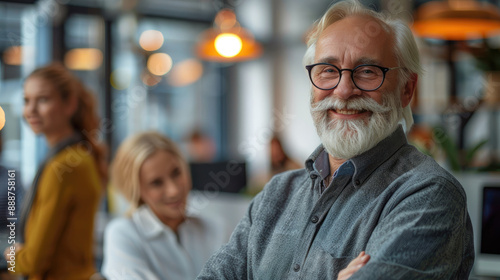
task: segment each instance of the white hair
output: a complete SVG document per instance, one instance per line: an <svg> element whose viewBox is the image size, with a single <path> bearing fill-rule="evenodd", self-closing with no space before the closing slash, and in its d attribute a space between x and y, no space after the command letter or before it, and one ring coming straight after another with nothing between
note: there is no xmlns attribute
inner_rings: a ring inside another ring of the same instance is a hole
<svg viewBox="0 0 500 280"><path fill-rule="evenodd" d="M384 92L381 105L371 98L365 96L361 96L347 100L338 97L334 95L330 98L326 98L320 101L314 102L312 97L310 101L310 109L318 135L324 147L329 154L339 159L348 159L358 155L370 149L382 140L387 137L396 130L399 121L404 114L400 99L395 92ZM373 114L368 121L362 119L358 120L348 120L330 119L328 111L331 109L340 109L345 108L355 110L360 110L371 111Z"/></svg>
<svg viewBox="0 0 500 280"><path fill-rule="evenodd" d="M373 17L377 23L381 26L377 26L392 35L394 42L394 53L396 57L399 68L400 80L400 89L410 79L412 73L418 74L422 73L418 49L412 31L405 22L392 16L388 13L381 13L371 10L364 6L357 0L344 0L331 6L319 20L314 24L312 29L307 38L307 44L308 48L303 58L303 64L306 65L314 63L316 43L320 35L327 27L336 22L347 17L357 15ZM413 118L410 103L403 110L403 115L404 121L402 123L407 133L413 124Z"/></svg>

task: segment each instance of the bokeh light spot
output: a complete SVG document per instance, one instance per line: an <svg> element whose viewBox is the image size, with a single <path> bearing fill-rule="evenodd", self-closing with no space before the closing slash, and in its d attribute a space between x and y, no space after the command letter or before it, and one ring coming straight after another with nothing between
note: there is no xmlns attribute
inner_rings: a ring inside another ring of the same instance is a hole
<svg viewBox="0 0 500 280"><path fill-rule="evenodd" d="M164 39L164 38L161 32L156 30L146 30L141 34L139 39L139 43L142 48L147 51L153 51L157 50L163 45Z"/></svg>
<svg viewBox="0 0 500 280"><path fill-rule="evenodd" d="M172 59L168 54L164 53L153 53L148 59L147 64L147 68L150 72L151 73L155 75L160 76L164 75L168 73L172 67L173 61L172 63Z"/></svg>
<svg viewBox="0 0 500 280"><path fill-rule="evenodd" d="M0 130L2 130L4 126L6 121L5 117L5 113L2 107L0 105Z"/></svg>

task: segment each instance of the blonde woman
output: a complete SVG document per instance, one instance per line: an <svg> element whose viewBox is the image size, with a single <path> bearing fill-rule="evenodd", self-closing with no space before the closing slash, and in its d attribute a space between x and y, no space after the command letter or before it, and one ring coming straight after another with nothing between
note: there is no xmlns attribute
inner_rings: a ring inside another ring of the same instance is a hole
<svg viewBox="0 0 500 280"><path fill-rule="evenodd" d="M104 259L102 272L107 279L168 280L194 279L212 253L221 246L226 239L223 228L204 218L185 215L188 195L191 189L191 181L187 163L173 141L156 132L146 132L131 137L125 140L118 149L111 167L111 181L113 186L119 190L131 205L130 216L113 220L106 229L104 244Z"/></svg>

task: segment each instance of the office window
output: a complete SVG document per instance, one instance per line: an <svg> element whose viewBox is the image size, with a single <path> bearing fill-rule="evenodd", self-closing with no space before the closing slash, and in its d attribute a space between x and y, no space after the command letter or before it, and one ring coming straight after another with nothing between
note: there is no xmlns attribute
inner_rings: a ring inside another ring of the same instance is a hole
<svg viewBox="0 0 500 280"><path fill-rule="evenodd" d="M194 53L194 48L199 34L210 26L205 23L155 18L142 18L138 20L134 17L122 16L113 27L112 65L111 82L113 86L111 110L114 122L113 131L113 150L127 135L146 130L157 130L167 135L180 144L195 130L201 130L213 138L218 147L220 157L221 146L223 141L224 105L222 66L197 59ZM130 29L134 32L123 32Z"/></svg>

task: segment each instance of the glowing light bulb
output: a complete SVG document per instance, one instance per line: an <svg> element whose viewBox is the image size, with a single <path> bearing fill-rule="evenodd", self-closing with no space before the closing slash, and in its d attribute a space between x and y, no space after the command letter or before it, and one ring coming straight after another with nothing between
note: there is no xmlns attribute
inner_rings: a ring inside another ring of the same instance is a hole
<svg viewBox="0 0 500 280"><path fill-rule="evenodd" d="M241 52L242 48L242 41L240 37L235 34L229 33L221 33L223 34L219 34L215 39L215 43L214 41L216 51L222 56L225 57L233 57L237 55Z"/></svg>

